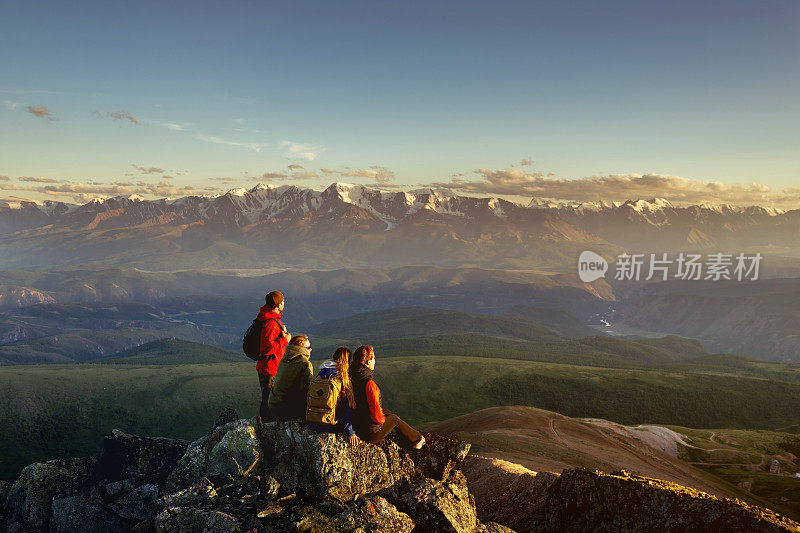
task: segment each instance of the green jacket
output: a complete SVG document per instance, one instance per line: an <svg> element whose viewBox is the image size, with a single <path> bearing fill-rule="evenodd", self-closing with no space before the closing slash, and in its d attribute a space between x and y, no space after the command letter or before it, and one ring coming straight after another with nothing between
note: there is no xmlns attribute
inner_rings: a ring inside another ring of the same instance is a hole
<svg viewBox="0 0 800 533"><path fill-rule="evenodd" d="M310 352L305 348L294 345L288 345L277 369L274 384L269 395L268 406L274 416L278 418L299 419L305 419L306 401L308 390L313 378L313 367L309 360Z"/></svg>

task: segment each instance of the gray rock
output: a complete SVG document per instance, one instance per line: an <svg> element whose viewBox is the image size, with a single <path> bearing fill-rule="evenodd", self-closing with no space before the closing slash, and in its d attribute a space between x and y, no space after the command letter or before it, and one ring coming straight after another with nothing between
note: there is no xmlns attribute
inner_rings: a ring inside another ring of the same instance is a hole
<svg viewBox="0 0 800 533"><path fill-rule="evenodd" d="M349 505L341 515L342 519L361 529L366 533L409 533L414 529L415 523L407 514L400 511L380 495L366 498L361 498Z"/></svg>
<svg viewBox="0 0 800 533"><path fill-rule="evenodd" d="M195 484L206 477L232 480L245 474L257 471L263 454L256 433L254 421L245 419L231 422L215 429L208 435L191 443L168 478L166 484L167 491L174 492Z"/></svg>
<svg viewBox="0 0 800 533"><path fill-rule="evenodd" d="M425 478L413 482L406 486L399 487L391 491L393 502L398 508L411 516L415 522L417 528L424 531L471 533L477 530L478 524L477 515L473 498L469 492L466 479L460 470L453 470L447 481L441 481Z"/></svg>
<svg viewBox="0 0 800 533"><path fill-rule="evenodd" d="M68 460L55 460L44 463L34 463L24 468L19 477L9 489L4 508L4 513L9 524L16 522L22 527L37 530L46 530L51 514L52 503L54 499L72 495L84 488L89 480L91 461L78 459Z"/></svg>
<svg viewBox="0 0 800 533"><path fill-rule="evenodd" d="M361 442L353 447L341 435L315 432L296 422L268 424L259 428L261 440L264 444L267 467L271 469L271 475L280 483L283 490L307 497L329 497L342 501L349 501L357 494L372 494L409 478L415 471L413 460L394 443L388 442L381 446Z"/></svg>
<svg viewBox="0 0 800 533"><path fill-rule="evenodd" d="M108 496L116 498L134 489L135 487L135 478L130 478L106 484L105 489Z"/></svg>
<svg viewBox="0 0 800 533"><path fill-rule="evenodd" d="M148 484L136 488L123 496L109 505L118 515L128 520L143 521L155 514L157 510L161 508L158 495L159 495L158 486L154 484Z"/></svg>
<svg viewBox="0 0 800 533"><path fill-rule="evenodd" d="M102 505L83 496L77 495L52 501L52 516L49 529L51 533L104 533L124 530L124 525L115 515Z"/></svg>
<svg viewBox="0 0 800 533"><path fill-rule="evenodd" d="M441 481L447 479L451 471L464 461L471 447L469 443L434 434L425 433L426 443L422 449L418 450L411 449L406 451L425 477Z"/></svg>
<svg viewBox="0 0 800 533"><path fill-rule="evenodd" d="M191 508L172 507L165 510L158 514L155 519L155 528L158 533L230 533L242 531L241 522L234 517L219 511Z"/></svg>
<svg viewBox="0 0 800 533"><path fill-rule="evenodd" d="M210 483L200 483L193 486L171 494L166 495L162 497L160 503L162 507L186 507L203 505L217 497L217 492Z"/></svg>
<svg viewBox="0 0 800 533"><path fill-rule="evenodd" d="M133 478L136 485L149 484L156 484L163 487L167 477L184 454L189 442L176 439L142 437L127 434L115 429L110 436L105 437L103 451L98 461L95 475L97 479L104 479L110 482Z"/></svg>
<svg viewBox="0 0 800 533"><path fill-rule="evenodd" d="M486 523L479 523L477 529L477 533L516 533L514 530L504 525L493 522Z"/></svg>

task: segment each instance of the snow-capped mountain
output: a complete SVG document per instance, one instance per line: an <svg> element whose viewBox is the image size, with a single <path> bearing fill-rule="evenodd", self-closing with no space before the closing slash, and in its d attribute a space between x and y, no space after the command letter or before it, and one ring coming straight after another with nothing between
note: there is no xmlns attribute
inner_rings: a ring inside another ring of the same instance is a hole
<svg viewBox="0 0 800 533"><path fill-rule="evenodd" d="M526 206L502 199L459 196L448 190L423 189L407 192L385 191L352 184L335 183L322 190L293 186L258 185L250 189L233 189L222 195L149 200L134 196L96 200L80 205L58 202L0 201L0 267L22 267L28 259L34 264L110 263L196 267L195 261L208 265L237 267L259 265L266 259L273 265L297 263L313 266L388 264L468 264L525 268L572 264L574 251L588 246L659 251L767 247L790 250L800 249L800 210L785 212L772 208L701 204L680 208L661 198L608 202L561 203L535 198Z"/></svg>

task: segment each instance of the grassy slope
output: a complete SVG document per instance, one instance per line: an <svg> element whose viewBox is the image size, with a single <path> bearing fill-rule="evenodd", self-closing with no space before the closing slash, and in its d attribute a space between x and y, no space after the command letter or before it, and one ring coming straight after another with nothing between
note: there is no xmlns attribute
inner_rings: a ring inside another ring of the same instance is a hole
<svg viewBox="0 0 800 533"><path fill-rule="evenodd" d="M212 346L176 339L162 339L146 343L134 348L120 352L111 358L99 359L97 363L108 364L129 364L144 365L148 364L161 365L202 364L229 362L244 362L245 356L241 353Z"/></svg>
<svg viewBox="0 0 800 533"><path fill-rule="evenodd" d="M800 423L800 412L792 408L800 403L800 384L706 374L684 374L653 370L614 369L501 359L420 356L379 360L376 375L382 387L385 405L413 424L429 423L495 405L530 405L574 416L605 418L623 423L654 423L701 427L737 427L774 428ZM83 455L100 449L103 435L116 428L135 433L195 438L205 433L223 407L234 406L242 417L256 414L260 393L252 362L182 365L55 365L11 366L0 369L0 477L11 477L28 462L55 457Z"/></svg>

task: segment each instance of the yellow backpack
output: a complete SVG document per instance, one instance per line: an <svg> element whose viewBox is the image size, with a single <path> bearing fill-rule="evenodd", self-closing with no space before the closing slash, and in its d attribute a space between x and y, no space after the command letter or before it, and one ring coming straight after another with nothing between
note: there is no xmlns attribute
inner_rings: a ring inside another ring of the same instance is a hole
<svg viewBox="0 0 800 533"><path fill-rule="evenodd" d="M338 379L332 378L322 378L317 376L310 385L308 392L307 399L306 420L310 422L334 425L337 423L336 416L336 406L341 392L342 384Z"/></svg>

